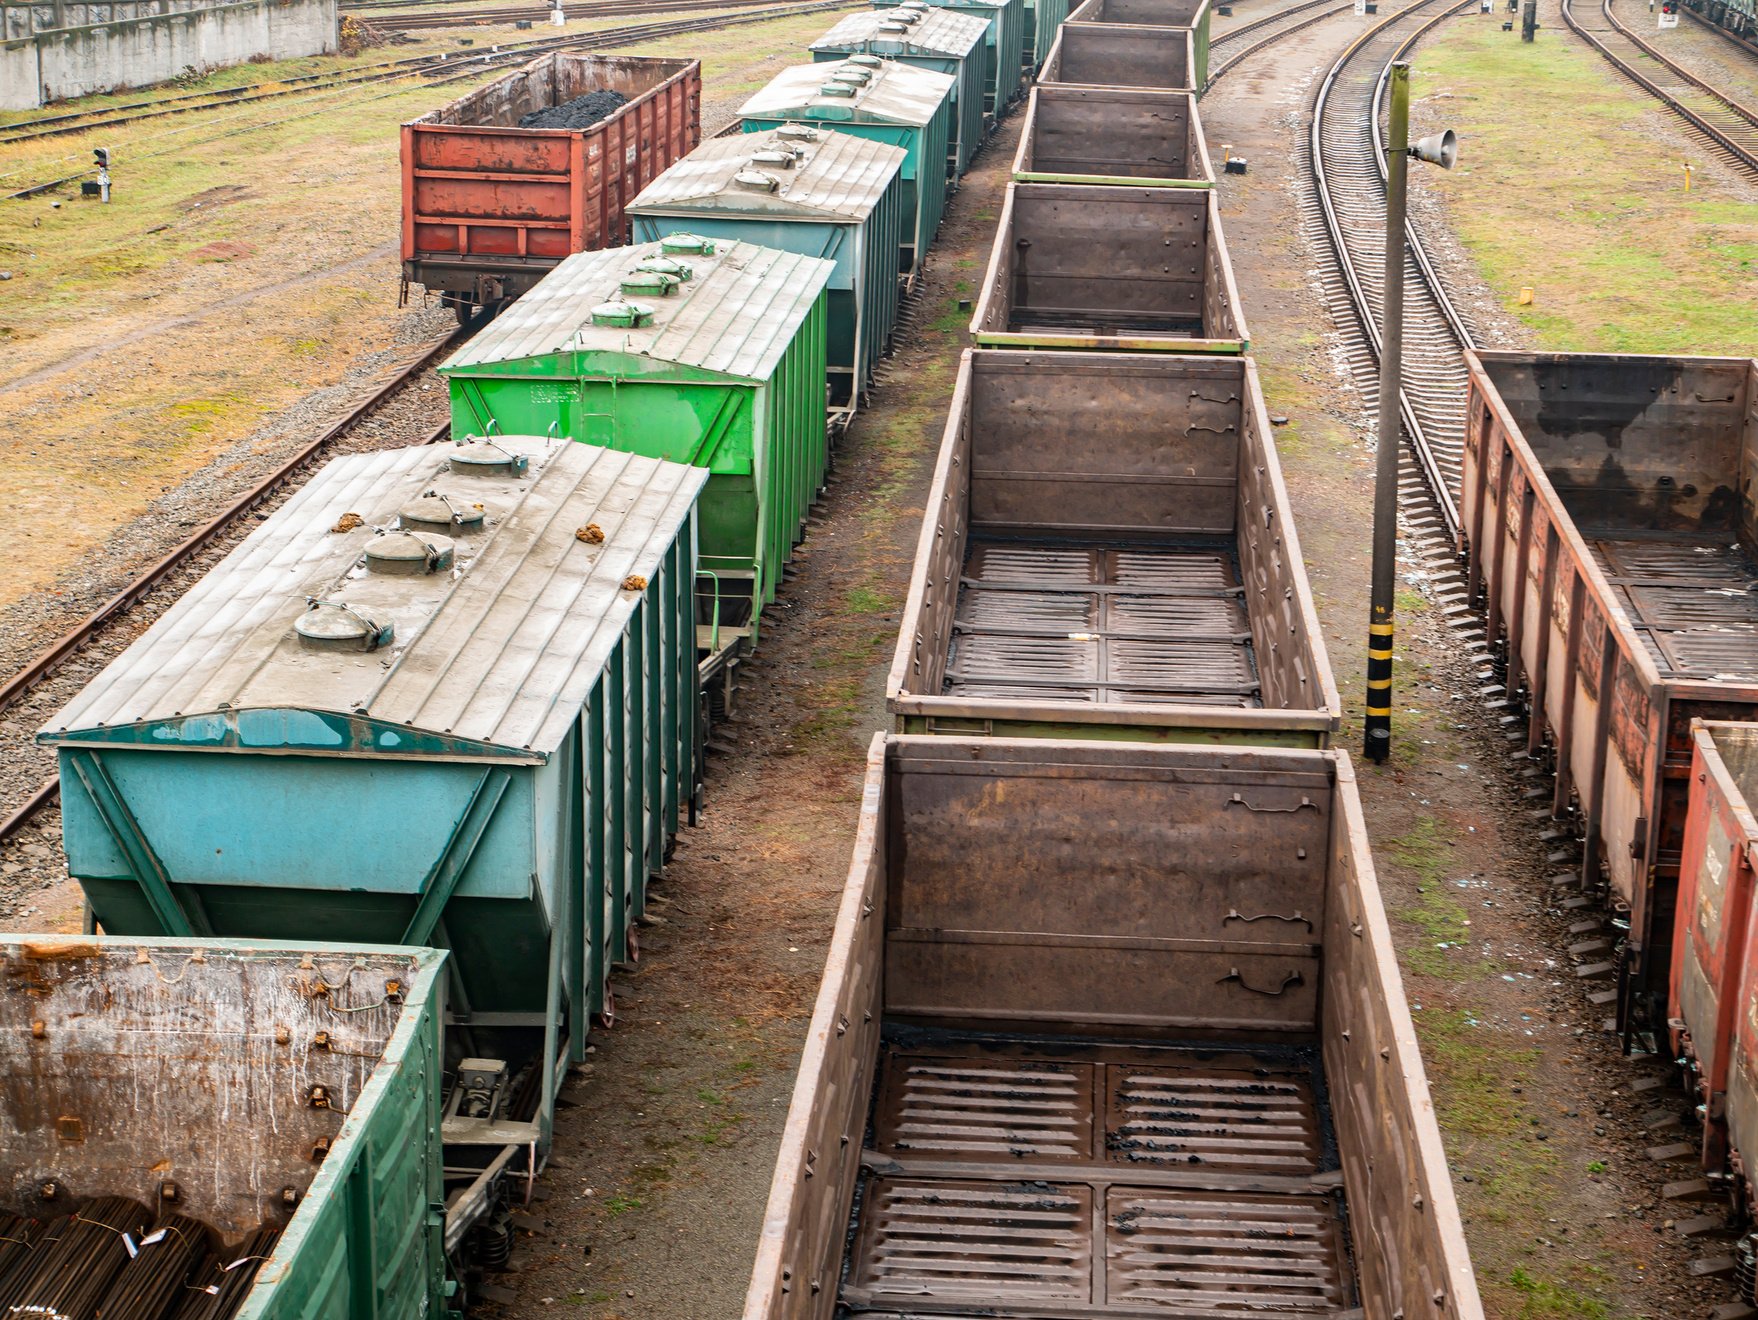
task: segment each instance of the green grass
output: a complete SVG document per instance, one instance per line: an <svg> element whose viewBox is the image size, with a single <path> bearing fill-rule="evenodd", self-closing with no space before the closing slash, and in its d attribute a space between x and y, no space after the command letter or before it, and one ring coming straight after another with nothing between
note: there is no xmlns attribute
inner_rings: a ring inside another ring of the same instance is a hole
<svg viewBox="0 0 1758 1320"><path fill-rule="evenodd" d="M1561 32L1543 32L1531 47L1510 42L1497 25L1468 19L1423 48L1415 59L1413 135L1449 125L1461 135L1461 162L1453 172L1421 171L1413 186L1443 194L1453 226L1501 303L1533 329L1541 347L1552 350L1748 354L1758 349L1758 206L1738 199L1699 170L1687 194L1680 154L1654 140L1666 117L1646 96L1617 77L1597 54ZM1522 285L1536 290L1532 306L1516 305Z"/></svg>
<svg viewBox="0 0 1758 1320"><path fill-rule="evenodd" d="M1605 1303L1585 1295L1570 1286L1538 1278L1523 1267L1515 1267L1509 1280L1522 1301L1517 1320L1606 1320L1610 1313Z"/></svg>

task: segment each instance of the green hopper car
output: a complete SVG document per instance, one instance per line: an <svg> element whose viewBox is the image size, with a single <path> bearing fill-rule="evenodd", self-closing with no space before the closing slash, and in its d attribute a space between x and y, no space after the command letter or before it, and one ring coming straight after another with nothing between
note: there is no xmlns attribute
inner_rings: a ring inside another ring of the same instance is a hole
<svg viewBox="0 0 1758 1320"><path fill-rule="evenodd" d="M898 312L899 255L906 222L902 172L907 153L901 148L807 125L792 125L763 133L709 139L650 184L627 208L636 243L654 242L680 232L833 260L828 311L828 378L830 404L844 417L856 410L891 339Z"/></svg>
<svg viewBox="0 0 1758 1320"><path fill-rule="evenodd" d="M998 121L1023 91L1024 42L1027 17L1024 0L902 0L872 0L874 9L933 7L980 18L990 25L985 40L985 111L992 123Z"/></svg>
<svg viewBox="0 0 1758 1320"><path fill-rule="evenodd" d="M785 69L743 105L739 111L746 133L760 133L800 122L900 147L907 152L902 171L906 215L899 267L906 276L916 276L941 222L948 194L946 163L953 127L954 76L862 54L850 56L837 65L807 64Z"/></svg>
<svg viewBox="0 0 1758 1320"><path fill-rule="evenodd" d="M303 941L335 938L447 949L448 1051L474 1061L476 1101L445 1116L447 1200L488 1214L515 1173L536 1173L548 1146L556 1085L568 1065L583 1058L589 1019L611 1013L610 967L630 956L647 889L686 813L694 814L702 753L695 641L696 503L708 474L693 467L540 437L350 455L328 464L82 691L37 737L58 751L66 858L104 932L115 935ZM471 1216L448 1222L448 1250L457 1248Z"/></svg>
<svg viewBox="0 0 1758 1320"><path fill-rule="evenodd" d="M964 175L985 138L983 99L986 20L964 14L923 6L848 13L809 47L818 62L837 62L850 55L867 54L953 76L952 140L949 144L949 174L954 178Z"/></svg>
<svg viewBox="0 0 1758 1320"><path fill-rule="evenodd" d="M0 998L0 1119L6 1130L3 1211L44 1222L106 1197L127 1197L139 1228L127 1243L137 1266L170 1274L177 1301L244 1280L241 1320L349 1320L436 1315L461 1296L446 1284L440 1102L443 1090L444 953L438 950L338 944L0 934L0 976L13 993ZM95 1289L129 1260L119 1237L113 1250L63 1262L64 1272L13 1301L14 1314L60 1314L49 1298L76 1282Z"/></svg>
<svg viewBox="0 0 1758 1320"><path fill-rule="evenodd" d="M771 601L827 467L826 384L829 260L698 235L674 234L659 242L572 256L439 368L451 386L454 435L502 432L549 435L706 468L711 473L701 506L701 564L710 599L704 606L702 649L709 665L756 639L762 608Z"/></svg>

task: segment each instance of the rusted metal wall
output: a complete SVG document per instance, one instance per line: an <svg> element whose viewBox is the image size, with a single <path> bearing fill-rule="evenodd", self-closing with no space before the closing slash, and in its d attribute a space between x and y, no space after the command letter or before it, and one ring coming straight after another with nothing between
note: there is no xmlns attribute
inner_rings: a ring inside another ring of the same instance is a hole
<svg viewBox="0 0 1758 1320"><path fill-rule="evenodd" d="M1333 1111L1364 1315L1480 1320L1481 1308L1370 859L1350 765L1343 754L878 736L871 751L856 852L790 1112L744 1315L746 1320L825 1320L834 1313L876 1062L879 1001L887 1024L1009 1029L1101 1040L1149 1041L1163 1034L1230 1042L1320 1040ZM1237 1193L1244 1184L1213 1171L1195 1175Z"/></svg>
<svg viewBox="0 0 1758 1320"><path fill-rule="evenodd" d="M975 350L961 364L888 685L888 702L902 729L1186 741L1262 741L1321 746L1337 726L1340 712L1252 360ZM1208 705L1198 695L1151 704L1120 699L1086 703L1031 696L1009 698L954 696L944 692L960 588L973 532L1087 540L1130 547L1204 536L1232 537L1239 567L1262 706Z"/></svg>
<svg viewBox="0 0 1758 1320"><path fill-rule="evenodd" d="M1196 69L1193 34L1186 28L1144 28L1125 24L1077 23L1064 23L1040 71L1039 83L1050 83L1195 91Z"/></svg>
<svg viewBox="0 0 1758 1320"><path fill-rule="evenodd" d="M1213 191L1134 186L1093 186L1016 182L1009 185L971 330L979 345L1235 354L1250 346Z"/></svg>
<svg viewBox="0 0 1758 1320"><path fill-rule="evenodd" d="M1758 704L1758 628L1746 582L1758 575L1752 542L1739 539L1752 520L1747 485L1752 476L1754 364L1747 360L1496 353L1470 355L1471 384L1462 494L1462 529L1470 556L1469 585L1484 592L1487 636L1507 654L1507 689L1529 705L1529 750L1554 757L1556 813L1574 820L1584 840L1583 878L1630 911L1631 928L1621 972L1620 1020L1626 1028L1661 1026L1688 781L1691 718L1739 718Z"/></svg>
<svg viewBox="0 0 1758 1320"><path fill-rule="evenodd" d="M1754 851L1758 846L1758 824L1751 807L1758 798L1758 724L1699 723L1694 726L1689 806L1681 856L1679 906L1669 987L1669 1026L1674 1057L1681 1060L1702 1108L1701 1157L1706 1170L1731 1174L1730 1153L1739 1152L1739 1169L1749 1189L1758 1148L1758 1089L1754 1076L1754 1027L1748 1007L1758 1002L1758 932L1753 929Z"/></svg>
<svg viewBox="0 0 1758 1320"><path fill-rule="evenodd" d="M1155 186L1212 187L1215 179L1192 93L1050 84L1034 87L1013 168L1013 179L1022 182L1113 184Z"/></svg>
<svg viewBox="0 0 1758 1320"><path fill-rule="evenodd" d="M700 142L701 75L699 61L553 52L402 128L403 215L402 248L405 279L486 302L522 293L569 253L617 245L627 238L623 207L651 181ZM518 119L527 113L566 102L594 90L614 90L631 99L612 115L582 130L517 128Z"/></svg>

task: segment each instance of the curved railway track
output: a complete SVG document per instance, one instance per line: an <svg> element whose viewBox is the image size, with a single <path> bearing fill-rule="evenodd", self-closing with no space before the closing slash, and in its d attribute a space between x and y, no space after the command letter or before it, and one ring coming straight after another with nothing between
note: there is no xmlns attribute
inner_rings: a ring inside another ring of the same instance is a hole
<svg viewBox="0 0 1758 1320"><path fill-rule="evenodd" d="M1572 0L1562 0L1562 14L1569 28L1606 58L1619 72L1658 99L1693 129L1712 149L1751 175L1758 176L1758 109L1738 101L1656 49L1652 43L1639 36L1613 14L1611 0L1598 0L1597 8L1589 7L1579 14Z"/></svg>
<svg viewBox="0 0 1758 1320"><path fill-rule="evenodd" d="M232 500L227 507L149 566L72 629L45 648L0 687L0 715L13 708L66 663L122 619L153 590L187 566L237 524L294 479L299 472L418 381L428 368L469 333L465 330L439 341L359 402L347 414L296 451L259 482ZM52 773L16 804L0 803L0 842L4 842L58 795L58 778ZM422 442L431 444L445 439L451 430L449 421L427 430Z"/></svg>
<svg viewBox="0 0 1758 1320"><path fill-rule="evenodd" d="M1212 88L1220 79L1246 59L1287 37L1328 18L1352 10L1352 0L1337 4L1327 0L1307 0L1292 7L1228 30L1222 35L1211 39L1207 88ZM1226 57L1217 62L1216 53Z"/></svg>
<svg viewBox="0 0 1758 1320"><path fill-rule="evenodd" d="M1420 0L1372 26L1340 56L1323 80L1315 99L1309 148L1315 200L1337 268L1327 290L1343 324L1353 321L1361 331L1350 362L1371 403L1376 392L1384 282L1385 168L1380 113L1390 64L1448 16L1475 6L1474 0ZM1410 230L1405 266L1403 416L1405 459L1401 488L1407 510L1419 502L1437 510L1449 541L1456 541L1459 524L1457 497L1463 454L1466 375L1460 351L1472 345L1471 333L1447 296L1414 228Z"/></svg>
<svg viewBox="0 0 1758 1320"><path fill-rule="evenodd" d="M542 38L499 45L492 51L464 55L418 56L284 82L256 84L215 93L190 93L87 112L70 112L24 121L0 133L0 145L110 128L147 120L196 112L227 109L316 93L363 88L404 79L422 77L435 86L458 81L553 50L592 49L848 7L848 0L807 0L803 3L760 4L735 12L698 18L629 25L570 36ZM6 199L24 198L87 177L95 171L85 170L7 194ZM688 0L666 6L668 13L709 7L708 0ZM160 153L132 155L123 147L116 159L141 160ZM744 0L715 1L714 8L737 8ZM268 127L283 121L273 120L247 126L252 129Z"/></svg>

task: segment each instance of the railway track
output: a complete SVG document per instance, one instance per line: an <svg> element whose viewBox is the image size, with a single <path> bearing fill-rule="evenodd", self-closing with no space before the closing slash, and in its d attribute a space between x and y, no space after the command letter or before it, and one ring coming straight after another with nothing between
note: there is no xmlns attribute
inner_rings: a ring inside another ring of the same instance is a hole
<svg viewBox="0 0 1758 1320"><path fill-rule="evenodd" d="M131 612L157 588L210 556L204 556L245 518L292 483L302 469L331 450L418 383L423 374L468 333L467 329L444 339L403 368L324 431L305 444L216 515L158 559L74 627L43 650L0 686L0 716L14 709L55 676L58 670L124 621L136 622ZM52 773L35 781L12 803L0 798L0 844L15 834L58 795L58 778ZM6 759L14 768L29 760L29 734L14 729L11 736L0 735L0 746L17 742L17 746L5 746ZM424 443L436 443L448 437L450 420L418 431ZM133 636L121 639L113 648L119 654ZM79 676L71 686L76 689L85 679ZM170 605L174 594L161 603Z"/></svg>
<svg viewBox="0 0 1758 1320"><path fill-rule="evenodd" d="M1351 365L1369 403L1377 406L1377 376L1384 281L1385 167L1380 112L1390 65L1444 19L1473 6L1472 0L1420 0L1376 23L1345 51L1324 78L1315 100L1309 145L1316 224L1337 263L1325 283L1340 325L1354 323L1360 332L1350 351ZM1414 227L1410 228L1405 266L1403 420L1404 457L1400 493L1408 517L1432 509L1449 544L1456 544L1459 525L1457 494L1463 459L1466 372L1460 352L1473 344L1469 328L1448 298Z"/></svg>
<svg viewBox="0 0 1758 1320"><path fill-rule="evenodd" d="M1578 13L1572 0L1562 0L1562 13L1568 27L1606 58L1619 72L1655 97L1689 125L1711 149L1752 176L1758 176L1758 108L1743 104L1657 50L1653 44L1638 35L1614 15L1611 0L1602 0Z"/></svg>
<svg viewBox="0 0 1758 1320"><path fill-rule="evenodd" d="M469 9L450 9L378 13L354 11L361 21L381 31L408 31L488 25L505 25L520 21L546 24L553 10L551 5L537 4ZM563 5L569 21L589 21L601 17L730 9L767 4L773 0L614 0L610 3L574 4Z"/></svg>
<svg viewBox="0 0 1758 1320"><path fill-rule="evenodd" d="M1220 79L1246 59L1289 36L1328 18L1351 10L1352 2L1332 3L1328 0L1307 0L1292 7L1231 29L1219 37L1211 39L1207 88L1212 88ZM1226 56L1217 62L1217 53Z"/></svg>
<svg viewBox="0 0 1758 1320"><path fill-rule="evenodd" d="M188 93L95 111L63 113L22 122L0 133L0 145L118 127L147 120L198 112L229 109L336 90L349 91L412 78L424 78L434 86L459 81L554 50L593 49L848 7L848 0L806 0L802 3L760 4L735 12L697 18L623 26L586 33L501 44L490 51L466 55L416 56L334 73L247 86L214 93ZM24 198L88 177L93 170L85 170L8 193L4 199ZM708 0L688 0L666 6L665 13L711 7ZM133 155L124 146L115 159L136 161L164 153ZM250 125L250 129L269 127L286 120L272 120ZM712 5L722 9L739 6L744 0Z"/></svg>

